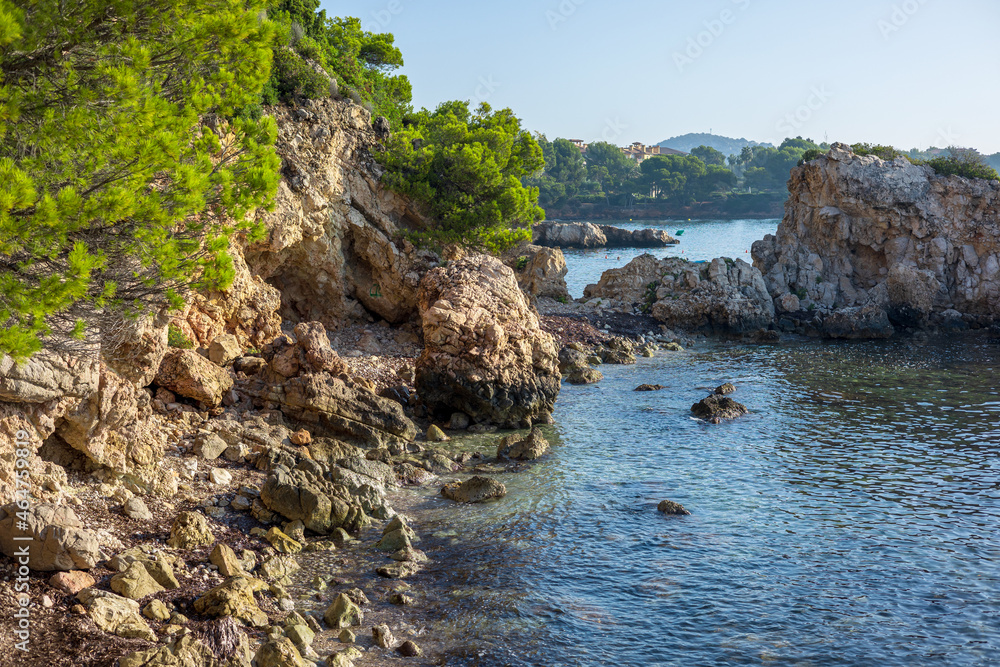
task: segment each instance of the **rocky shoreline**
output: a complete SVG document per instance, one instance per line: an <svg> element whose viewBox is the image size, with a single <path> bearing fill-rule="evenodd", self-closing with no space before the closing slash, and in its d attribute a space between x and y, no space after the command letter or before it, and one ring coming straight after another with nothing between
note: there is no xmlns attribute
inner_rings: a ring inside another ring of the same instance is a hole
<svg viewBox="0 0 1000 667"><path fill-rule="evenodd" d="M6 578L0 585L0 612L8 619L28 608L32 664L139 667L294 667L440 663L448 640L426 635L425 597L434 596L439 554L423 547L420 507L404 489L458 503L493 502L507 492L499 476L528 467L548 449L554 407L562 385L599 383L603 364L635 364L638 357L682 353L697 333L774 344L781 330L809 333L784 291L816 278L784 249L802 208L792 204L769 254L755 246L755 265L724 259L703 263L643 256L604 275L578 302L568 298L565 259L560 250L526 244L500 259L451 247L437 254L410 245L399 231L424 224L410 203L383 189L369 151L378 140L365 113L351 104L322 101L299 110L275 109L285 173L265 242L233 245L236 280L228 292L190 295L184 311L122 322L113 336L94 332L87 356L45 350L22 365L0 358L0 546ZM818 335L878 330L886 317L916 316L915 327L936 323L941 303L921 310L921 293L888 286L867 293L889 295L890 310L876 304L820 309ZM992 294L991 246L982 246L971 274L971 255L962 251L966 291L971 325L981 326L994 313L982 311L979 294ZM746 414L725 385L691 408L694 415L710 423ZM16 647L21 638L11 625L0 634L0 664L25 664ZM916 266L916 282L886 270L886 282L929 286L932 270ZM811 305L840 294L822 287L806 291ZM809 227L796 242L808 247L820 232ZM18 562L20 541L33 545L26 563ZM836 147L827 161L855 164ZM862 160L863 169L889 167Z"/></svg>

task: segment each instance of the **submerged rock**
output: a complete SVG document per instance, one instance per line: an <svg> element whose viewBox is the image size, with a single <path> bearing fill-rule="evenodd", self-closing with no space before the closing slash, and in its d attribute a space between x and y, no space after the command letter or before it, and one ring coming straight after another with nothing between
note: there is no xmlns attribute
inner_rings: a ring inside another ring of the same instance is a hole
<svg viewBox="0 0 1000 667"><path fill-rule="evenodd" d="M634 391L639 392L653 392L662 390L665 388L663 385L655 384L644 384L637 387Z"/></svg>
<svg viewBox="0 0 1000 667"><path fill-rule="evenodd" d="M441 493L444 497L457 502L468 503L477 503L504 497L507 491L504 484L495 479L481 476L475 476L464 482L454 482L443 487Z"/></svg>
<svg viewBox="0 0 1000 667"><path fill-rule="evenodd" d="M657 508L659 512L669 515L690 515L691 513L680 504L669 500L662 500L659 504Z"/></svg>
<svg viewBox="0 0 1000 667"><path fill-rule="evenodd" d="M549 446L538 428L533 428L527 438L516 435L506 436L499 441L496 455L498 459L533 460L538 458L548 451Z"/></svg>

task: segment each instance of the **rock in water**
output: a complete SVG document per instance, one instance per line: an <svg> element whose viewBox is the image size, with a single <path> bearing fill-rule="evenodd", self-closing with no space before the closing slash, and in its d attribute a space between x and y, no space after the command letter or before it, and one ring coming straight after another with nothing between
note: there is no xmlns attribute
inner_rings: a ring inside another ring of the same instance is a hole
<svg viewBox="0 0 1000 667"><path fill-rule="evenodd" d="M669 500L665 500L660 502L657 508L659 512L669 515L690 515L691 513L680 504Z"/></svg>
<svg viewBox="0 0 1000 667"><path fill-rule="evenodd" d="M575 385L580 385L593 384L601 381L605 376L599 371L590 367L572 372L567 378L567 383Z"/></svg>
<svg viewBox="0 0 1000 667"><path fill-rule="evenodd" d="M499 441L496 455L498 459L531 460L537 459L545 453L550 447L538 428L533 428L529 435L525 438L515 435L504 437Z"/></svg>
<svg viewBox="0 0 1000 667"><path fill-rule="evenodd" d="M347 628L358 625L362 622L363 614L357 605L344 593L340 593L326 610L324 614L324 620L330 629L338 629Z"/></svg>
<svg viewBox="0 0 1000 667"><path fill-rule="evenodd" d="M736 389L735 385L731 383L724 383L718 387L714 390L714 394L718 395L723 396L735 393Z"/></svg>
<svg viewBox="0 0 1000 667"><path fill-rule="evenodd" d="M444 497L457 502L470 503L477 503L506 496L506 486L497 480L481 476L475 476L464 482L457 482L449 484L442 488L441 493Z"/></svg>
<svg viewBox="0 0 1000 667"><path fill-rule="evenodd" d="M420 285L420 311L423 324L425 348L416 366L416 382L418 394L429 409L444 416L456 411L464 412L475 422L517 427L526 421L551 415L559 390L561 378L553 338L540 329L538 317L528 304L515 279L513 271L494 258L482 255L474 255L429 272Z"/></svg>
<svg viewBox="0 0 1000 667"><path fill-rule="evenodd" d="M396 650L404 657L418 657L424 653L415 642L409 640L402 643Z"/></svg>
<svg viewBox="0 0 1000 667"><path fill-rule="evenodd" d="M707 420L713 423L718 423L723 420L731 420L749 413L748 409L743 405L730 398L713 394L692 406L691 410L697 416Z"/></svg>
<svg viewBox="0 0 1000 667"><path fill-rule="evenodd" d="M433 424L431 424L426 433L426 439L430 442L444 442L449 440L448 436L443 431L440 427Z"/></svg>
<svg viewBox="0 0 1000 667"><path fill-rule="evenodd" d="M655 384L656 385L648 384L642 384L633 391L640 392L650 392L659 391L665 388L663 385Z"/></svg>

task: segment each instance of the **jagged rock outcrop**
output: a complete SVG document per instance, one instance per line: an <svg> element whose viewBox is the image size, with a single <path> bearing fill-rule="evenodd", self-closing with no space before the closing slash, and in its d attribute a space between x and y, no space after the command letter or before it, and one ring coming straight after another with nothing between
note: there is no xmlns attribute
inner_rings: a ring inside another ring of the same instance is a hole
<svg viewBox="0 0 1000 667"><path fill-rule="evenodd" d="M966 324L984 324L1000 316L1000 182L937 176L930 167L914 165L902 158L889 162L873 156L857 156L845 145L836 143L828 154L791 171L790 196L778 232L753 245L754 264L761 272L779 313L813 309L820 315L813 324L824 335L867 337L866 330L879 337L887 334L885 323L911 328L963 318Z"/></svg>
<svg viewBox="0 0 1000 667"><path fill-rule="evenodd" d="M290 418L309 425L311 431L336 437L348 437L369 446L379 446L399 441L412 441L417 435L416 427L406 415L398 402L377 395L355 382L348 372L348 367L331 347L324 326L317 322L296 324L294 343L282 335L261 351L266 364L265 370L242 387L262 406L279 409Z"/></svg>
<svg viewBox="0 0 1000 667"><path fill-rule="evenodd" d="M671 328L692 330L705 329L727 333L745 333L769 327L774 318L774 308L759 271L742 260L716 259L709 263L696 263L677 258L658 259L646 253L623 267L604 272L599 283L585 287L585 297L619 302L620 306L633 306L642 309Z"/></svg>
<svg viewBox="0 0 1000 667"><path fill-rule="evenodd" d="M444 416L460 410L476 422L518 427L524 422L549 418L560 388L560 375L553 337L541 330L537 315L529 306L515 279L513 271L493 257L474 255L429 272L421 284L420 307L426 347L416 365L417 394L430 410Z"/></svg>
<svg viewBox="0 0 1000 667"><path fill-rule="evenodd" d="M365 309L393 323L402 323L416 315L417 294L422 273L438 263L438 257L399 238L400 225L423 226L422 218L408 201L380 185L382 171L369 152L379 145L380 137L371 125L370 113L358 105L326 99L307 101L301 109L278 107L266 109L278 123L277 151L282 159L282 176L273 210L263 217L270 234L264 242L247 247L243 254L253 274L264 279L280 293L283 317L295 321L318 321L333 329L345 318L365 316Z"/></svg>
<svg viewBox="0 0 1000 667"><path fill-rule="evenodd" d="M628 230L608 225L596 225L587 222L561 223L544 222L533 226L533 243L542 246L564 248L581 248L624 247L649 248L669 246L680 242L664 231L652 229Z"/></svg>
<svg viewBox="0 0 1000 667"><path fill-rule="evenodd" d="M534 298L549 298L559 300L569 300L570 297L565 279L567 267L564 255L559 248L548 248L529 244L521 247L512 252L505 263L514 270L519 285L526 294Z"/></svg>

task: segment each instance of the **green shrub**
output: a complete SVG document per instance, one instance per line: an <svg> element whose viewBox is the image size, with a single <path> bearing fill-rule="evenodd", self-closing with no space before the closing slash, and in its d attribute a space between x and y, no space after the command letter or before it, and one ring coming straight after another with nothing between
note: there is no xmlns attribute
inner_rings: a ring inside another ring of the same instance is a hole
<svg viewBox="0 0 1000 667"><path fill-rule="evenodd" d="M899 157L907 157L905 154L891 146L875 145L864 143L853 144L852 149L855 154L862 156L875 156L887 161L892 161Z"/></svg>
<svg viewBox="0 0 1000 667"><path fill-rule="evenodd" d="M826 155L826 151L819 149L809 149L803 154L802 158L799 163L799 166L811 161L817 159Z"/></svg>
<svg viewBox="0 0 1000 667"><path fill-rule="evenodd" d="M951 155L938 157L928 160L924 163L931 167L937 174L945 176L955 175L967 178L974 178L990 180L1000 180L997 171L987 163L981 155L976 152L967 150L953 149Z"/></svg>
<svg viewBox="0 0 1000 667"><path fill-rule="evenodd" d="M168 327L168 346L173 348L186 349L192 349L194 346L193 342L174 324L170 324Z"/></svg>
<svg viewBox="0 0 1000 667"><path fill-rule="evenodd" d="M276 50L274 57L272 75L269 83L275 97L283 101L290 101L296 97L311 99L325 98L329 95L330 87L328 78L317 72L298 54L288 48ZM264 94L266 98L269 91L265 89Z"/></svg>
<svg viewBox="0 0 1000 667"><path fill-rule="evenodd" d="M523 271L527 266L529 259L527 256L519 256L516 261L516 267L518 271Z"/></svg>

